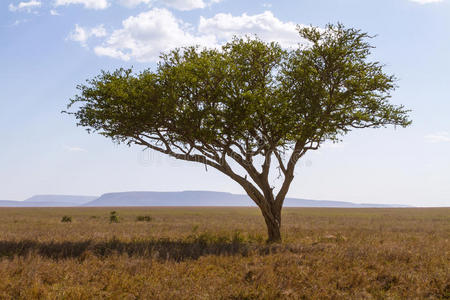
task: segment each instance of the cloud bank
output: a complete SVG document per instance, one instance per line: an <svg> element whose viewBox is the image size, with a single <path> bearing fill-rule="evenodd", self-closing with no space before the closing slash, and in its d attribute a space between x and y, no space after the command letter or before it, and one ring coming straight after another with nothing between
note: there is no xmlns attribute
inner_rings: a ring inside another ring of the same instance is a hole
<svg viewBox="0 0 450 300"><path fill-rule="evenodd" d="M178 47L193 45L209 47L216 47L235 36L250 35L257 34L259 38L269 41L275 41L284 47L295 47L301 40L296 29L296 24L279 20L269 11L259 14L251 15L243 14L239 16L220 13L210 18L200 17L199 23L197 27L178 19L168 10L164 8L155 8L134 16L129 17L122 22L122 27L113 31L104 41L101 45L95 46L94 50L97 55L110 57L123 60L135 60L141 62L148 62L157 60L161 52ZM80 34L78 41L85 42L85 35Z"/></svg>
<svg viewBox="0 0 450 300"><path fill-rule="evenodd" d="M37 8L41 7L42 3L40 1L32 0L28 1L30 2L20 2L19 4L15 5L12 4L12 3L8 5L9 10L13 12L18 11L25 11L30 12Z"/></svg>
<svg viewBox="0 0 450 300"><path fill-rule="evenodd" d="M110 4L107 0L56 0L54 5L57 6L65 6L74 4L81 5L82 5L87 9L102 10L108 8Z"/></svg>
<svg viewBox="0 0 450 300"><path fill-rule="evenodd" d="M83 47L87 47L87 43L86 45L87 40L91 37L103 37L107 35L106 31L102 23L101 25L91 28L80 27L77 23L74 30L69 34L68 38L73 41L79 42Z"/></svg>

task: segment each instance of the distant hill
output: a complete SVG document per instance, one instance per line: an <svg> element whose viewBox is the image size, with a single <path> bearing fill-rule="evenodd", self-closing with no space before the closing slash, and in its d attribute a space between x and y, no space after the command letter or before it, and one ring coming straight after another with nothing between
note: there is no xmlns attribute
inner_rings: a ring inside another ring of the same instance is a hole
<svg viewBox="0 0 450 300"><path fill-rule="evenodd" d="M221 192L197 191L185 191L181 192L132 192L108 193L103 195L97 199L85 204L87 206L252 206L253 202L247 196Z"/></svg>
<svg viewBox="0 0 450 300"><path fill-rule="evenodd" d="M101 207L108 206L114 207L121 206L256 206L252 200L246 195L234 194L223 192L199 191L183 191L181 192L130 192L108 193L99 197L91 196L61 195L37 195L22 201L16 201L0 200L0 207L71 207L88 206L93 207L97 206ZM362 204L340 201L313 200L294 198L285 198L284 207L331 207L352 208L375 207L406 207L403 205Z"/></svg>
<svg viewBox="0 0 450 300"><path fill-rule="evenodd" d="M4 200L0 200L0 207L9 207L22 206L20 205L24 202L22 201L18 201Z"/></svg>
<svg viewBox="0 0 450 300"><path fill-rule="evenodd" d="M41 203L45 202L50 203L64 203L80 205L89 202L98 198L98 196L87 196L67 195L35 195L23 201L26 202Z"/></svg>
<svg viewBox="0 0 450 300"><path fill-rule="evenodd" d="M67 207L78 206L96 199L99 197L93 196L85 196L63 195L37 195L22 201L16 201L0 200L0 207Z"/></svg>
<svg viewBox="0 0 450 300"><path fill-rule="evenodd" d="M81 205L76 203L60 202L35 202L15 201L0 201L0 207L70 207L79 206Z"/></svg>
<svg viewBox="0 0 450 300"><path fill-rule="evenodd" d="M181 192L131 192L109 193L103 195L99 198L85 204L83 206L255 206L254 202L246 195L233 194L222 192L198 191L183 191ZM401 205L365 204L358 204L350 202L336 201L310 200L294 198L286 198L284 206L287 207L344 207L401 207Z"/></svg>

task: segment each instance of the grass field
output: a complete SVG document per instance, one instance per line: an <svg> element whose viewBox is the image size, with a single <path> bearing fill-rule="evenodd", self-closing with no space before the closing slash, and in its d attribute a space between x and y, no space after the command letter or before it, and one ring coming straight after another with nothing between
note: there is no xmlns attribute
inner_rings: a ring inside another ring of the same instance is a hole
<svg viewBox="0 0 450 300"><path fill-rule="evenodd" d="M269 246L264 243L266 236L263 220L257 208L0 208L0 299L190 299L427 299L450 299L450 208L354 209L305 208L288 208L283 211L283 244ZM119 223L110 223L110 213L115 209ZM69 216L73 222L61 223L62 216Z"/></svg>

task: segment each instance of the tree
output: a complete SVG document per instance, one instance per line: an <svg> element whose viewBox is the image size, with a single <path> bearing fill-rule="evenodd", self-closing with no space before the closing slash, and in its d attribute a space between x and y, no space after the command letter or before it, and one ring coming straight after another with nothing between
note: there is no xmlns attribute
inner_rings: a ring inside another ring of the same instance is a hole
<svg viewBox="0 0 450 300"><path fill-rule="evenodd" d="M171 156L177 159L201 163L218 170L238 183L261 210L268 230L268 242L280 241L281 211L285 197L293 180L296 163L309 150L317 150L324 141L338 142L342 136L355 128L373 128L394 125L405 127L411 123L406 108L388 103L395 86L395 76L385 74L381 63L369 61L372 46L367 41L372 37L359 30L336 24L322 29L311 27L298 28L299 34L307 43L297 49L285 50L276 43L267 43L255 38L235 38L220 49L202 49L198 47L186 47L163 54L155 72L148 70L135 74L129 69L119 69L113 72L105 72L77 87L81 92L72 99L67 108L77 105L77 111L68 113L75 116L79 126L87 127L88 132L95 131L119 143L136 144ZM269 182L269 173L277 167L283 183L275 191Z"/></svg>

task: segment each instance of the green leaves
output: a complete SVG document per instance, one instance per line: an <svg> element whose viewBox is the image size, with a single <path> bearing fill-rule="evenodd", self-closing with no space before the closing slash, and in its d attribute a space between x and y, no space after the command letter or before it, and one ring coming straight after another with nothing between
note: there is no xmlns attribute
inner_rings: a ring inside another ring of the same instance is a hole
<svg viewBox="0 0 450 300"><path fill-rule="evenodd" d="M308 136L307 139L320 143L326 138L335 139L353 128L372 127L378 127L391 124L403 126L408 126L410 122L407 115L408 111L401 106L397 107L386 102L390 97L390 93L395 87L395 76L384 74L381 65L377 62L368 62L371 47L367 40L371 37L367 34L355 29L346 29L342 24L335 25L328 25L325 30L314 28L299 28L300 35L310 42L310 47L296 50L290 54L280 77L286 96L291 102L296 112L293 116L296 130L298 129L297 140L308 127L310 133L315 132L316 136Z"/></svg>
<svg viewBox="0 0 450 300"><path fill-rule="evenodd" d="M308 43L307 47L287 51L275 43L267 43L255 38L235 38L219 50L190 47L174 50L162 56L156 71L147 70L135 75L128 69L120 69L113 72L103 72L97 77L78 87L80 92L68 106L79 104L78 110L74 113L79 125L98 132L119 142L142 143L142 138L159 147L177 147L183 154L195 150L215 156L218 152L226 152L231 146L240 147L245 155L257 155L261 147L267 152L280 151L299 143L304 147L314 143L318 145L327 139L337 140L342 135L354 128L378 127L389 125L407 126L411 123L406 108L389 104L390 93L395 87L395 77L384 73L381 63L368 61L372 46L367 42L371 37L366 33L338 24L321 29L312 27L298 28L300 34Z"/></svg>

